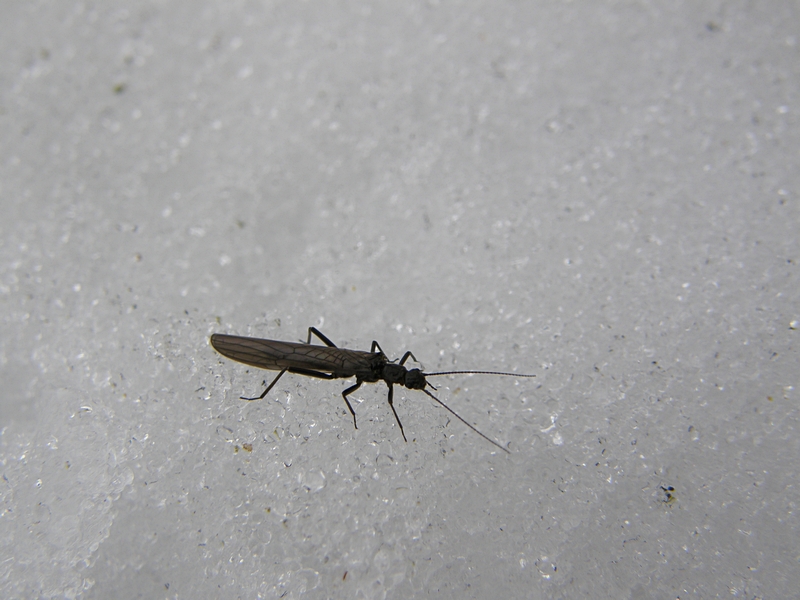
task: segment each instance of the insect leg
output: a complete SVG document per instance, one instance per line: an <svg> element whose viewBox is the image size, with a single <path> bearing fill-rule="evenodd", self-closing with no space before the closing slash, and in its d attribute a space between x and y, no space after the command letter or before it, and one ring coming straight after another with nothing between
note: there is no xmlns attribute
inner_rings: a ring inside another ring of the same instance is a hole
<svg viewBox="0 0 800 600"><path fill-rule="evenodd" d="M404 354L402 359L400 360L399 365L403 366L406 361L407 361L410 356L415 362L419 362L412 353L409 351ZM380 346L377 341L373 340L370 352L374 353L377 349L381 354L385 354Z"/></svg>
<svg viewBox="0 0 800 600"><path fill-rule="evenodd" d="M332 374L324 373L316 371L297 368L285 368L280 372L264 391L260 396L251 398L245 397L240 397L240 399L251 401L263 399L266 395L273 387L285 372L318 378L327 379L336 379Z"/></svg>
<svg viewBox="0 0 800 600"><path fill-rule="evenodd" d="M291 367L287 369L290 373L302 375L316 378L325 379L337 379L333 374L316 371L302 368Z"/></svg>
<svg viewBox="0 0 800 600"><path fill-rule="evenodd" d="M404 364L407 360L409 357L414 360L414 362L420 363L410 351L407 351L403 356L399 363L400 366L404 365Z"/></svg>
<svg viewBox="0 0 800 600"><path fill-rule="evenodd" d="M359 380L356 384L347 389L342 392L342 395L345 401L347 406L353 417L354 421L354 426L357 430L356 415L347 397L350 394L355 391L361 386L362 382Z"/></svg>
<svg viewBox="0 0 800 600"><path fill-rule="evenodd" d="M402 434L403 438L407 442L406 436L405 436L402 424L400 420L393 404L393 388L392 384L387 384L389 389L388 396L388 402L393 412Z"/></svg>
<svg viewBox="0 0 800 600"><path fill-rule="evenodd" d="M308 332L308 338L306 344L311 344L311 338L312 332L316 336L328 346L336 348L336 345L331 341L323 334L318 330L314 327L309 327Z"/></svg>
<svg viewBox="0 0 800 600"><path fill-rule="evenodd" d="M266 395L272 388L287 370L288 369L283 369L267 387L261 395L257 397L247 398L249 397L241 397L239 398L248 401L259 400L263 399Z"/></svg>

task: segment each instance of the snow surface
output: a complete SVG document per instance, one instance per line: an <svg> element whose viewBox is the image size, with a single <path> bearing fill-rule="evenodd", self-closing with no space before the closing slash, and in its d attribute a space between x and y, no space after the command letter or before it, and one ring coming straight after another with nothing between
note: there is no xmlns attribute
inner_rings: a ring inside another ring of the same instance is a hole
<svg viewBox="0 0 800 600"><path fill-rule="evenodd" d="M4 598L629 598L792 597L800 584L798 502L798 232L800 71L797 3L687 2L122 2L5 2L0 27L0 235L0 466L0 595ZM365 385L353 395L360 426L356 431L339 393L350 383L286 375L265 400L247 403L270 374L220 358L207 344L213 331L299 341L313 324L342 347L366 350L375 338L392 359L411 349L427 370L475 368L534 372L536 380L477 376L438 378L438 397L512 454L502 454L419 392L397 389L394 400L410 441L404 444L386 401L386 385Z"/></svg>

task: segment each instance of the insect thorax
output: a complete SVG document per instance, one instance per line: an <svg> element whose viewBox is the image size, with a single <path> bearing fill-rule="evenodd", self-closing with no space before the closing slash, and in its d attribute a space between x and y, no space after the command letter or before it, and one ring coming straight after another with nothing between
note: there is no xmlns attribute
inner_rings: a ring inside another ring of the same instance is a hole
<svg viewBox="0 0 800 600"><path fill-rule="evenodd" d="M381 380L382 379L388 384L396 384L405 385L407 369L405 367L395 364L387 363L382 366Z"/></svg>
<svg viewBox="0 0 800 600"><path fill-rule="evenodd" d="M413 369L409 370L402 366L389 363L383 366L382 379L388 384L398 384L406 387L410 389L424 389L426 383L424 375L419 369Z"/></svg>

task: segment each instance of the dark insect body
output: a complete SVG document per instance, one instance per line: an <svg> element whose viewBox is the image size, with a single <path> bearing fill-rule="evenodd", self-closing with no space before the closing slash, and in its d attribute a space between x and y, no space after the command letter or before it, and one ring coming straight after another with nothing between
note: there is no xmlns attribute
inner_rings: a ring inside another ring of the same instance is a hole
<svg viewBox="0 0 800 600"><path fill-rule="evenodd" d="M357 430L356 415L348 399L362 384L383 381L388 385L388 401L405 441L407 441L402 424L393 404L393 385L398 384L410 389L421 390L479 435L508 454L507 449L485 435L478 430L426 389L437 389L427 381L425 377L455 374L487 374L529 378L535 375L488 371L455 371L424 373L419 369L407 369L404 365L409 358L419 362L410 351L406 352L398 363L389 360L377 342L373 341L369 352L337 348L326 336L313 327L309 327L307 341L298 343L218 334L211 335L210 342L216 351L230 359L258 368L280 371L260 396L251 398L241 397L245 400L259 400L264 398L285 372L325 379L356 378L356 383L342 392L344 400L353 417L354 425ZM327 345L323 346L310 344L312 333Z"/></svg>

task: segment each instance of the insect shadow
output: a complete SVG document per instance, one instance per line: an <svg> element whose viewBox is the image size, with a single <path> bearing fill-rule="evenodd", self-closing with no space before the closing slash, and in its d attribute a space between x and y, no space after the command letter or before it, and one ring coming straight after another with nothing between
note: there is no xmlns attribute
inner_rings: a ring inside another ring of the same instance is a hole
<svg viewBox="0 0 800 600"><path fill-rule="evenodd" d="M430 392L427 388L437 389L427 381L427 377L457 374L481 374L531 378L536 375L491 371L453 371L426 373L417 368L409 369L404 366L409 358L418 362L411 352L407 351L398 362L388 359L377 341L373 341L369 352L339 348L315 327L309 327L307 342L291 342L218 334L213 334L209 341L216 351L230 359L258 368L280 371L259 397L241 398L249 401L263 399L286 372L323 379L356 378L356 383L343 391L342 396L357 428L356 415L347 397L354 392L364 383L385 382L388 387L388 402L405 441L407 441L402 424L393 404L393 385L398 384L410 389L421 390L473 431L495 446L509 454L507 449L478 430ZM311 344L312 335L316 336L325 346Z"/></svg>

